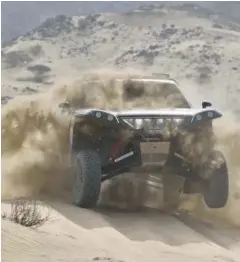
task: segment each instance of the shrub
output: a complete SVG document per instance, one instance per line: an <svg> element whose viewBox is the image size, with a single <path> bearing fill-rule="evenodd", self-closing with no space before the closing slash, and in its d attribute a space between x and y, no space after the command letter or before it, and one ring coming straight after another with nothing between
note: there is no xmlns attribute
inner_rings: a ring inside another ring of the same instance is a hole
<svg viewBox="0 0 240 262"><path fill-rule="evenodd" d="M13 222L21 225L27 227L37 227L42 226L45 222L49 221L50 216L48 211L46 215L42 215L40 205L38 205L36 201L16 200L11 203L11 210L9 216L6 212L1 214L2 219L7 219Z"/></svg>
<svg viewBox="0 0 240 262"><path fill-rule="evenodd" d="M89 25L89 21L88 21L85 19L82 18L78 20L78 30L85 30Z"/></svg>
<svg viewBox="0 0 240 262"><path fill-rule="evenodd" d="M49 73L51 70L51 68L47 66L39 64L31 66L30 65L27 69L31 72L32 72L33 76L31 77L22 78L18 78L18 81L30 81L38 83L43 83L47 81L49 79L50 75L46 74Z"/></svg>
<svg viewBox="0 0 240 262"><path fill-rule="evenodd" d="M38 56L43 53L43 51L41 45L37 44L38 45L35 45L30 48L30 52L35 56Z"/></svg>
<svg viewBox="0 0 240 262"><path fill-rule="evenodd" d="M12 68L15 67L27 64L32 61L32 58L27 54L21 51L11 51L7 53L5 53L4 58L5 61L8 67Z"/></svg>
<svg viewBox="0 0 240 262"><path fill-rule="evenodd" d="M39 64L36 65L27 67L29 68L28 69L28 70L36 74L37 74L41 75L51 71L51 68L47 66Z"/></svg>

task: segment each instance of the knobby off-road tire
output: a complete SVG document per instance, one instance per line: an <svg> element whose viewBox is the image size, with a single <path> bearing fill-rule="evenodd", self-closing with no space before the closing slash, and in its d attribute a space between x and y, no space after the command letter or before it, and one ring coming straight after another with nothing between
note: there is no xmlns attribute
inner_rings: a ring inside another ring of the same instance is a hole
<svg viewBox="0 0 240 262"><path fill-rule="evenodd" d="M228 198L229 190L229 184L228 171L226 161L222 153L218 151L214 151L212 156L212 160L221 158L223 160L222 164L214 169L213 170L209 179L205 181L204 186L204 193L203 191L204 200L206 204L209 208L221 208L225 206L227 202Z"/></svg>
<svg viewBox="0 0 240 262"><path fill-rule="evenodd" d="M101 164L98 153L95 151L90 149L86 149L78 152L73 159L74 163L74 176L72 194L72 200L73 204L83 208L91 208L95 207L98 201L100 193L101 185Z"/></svg>

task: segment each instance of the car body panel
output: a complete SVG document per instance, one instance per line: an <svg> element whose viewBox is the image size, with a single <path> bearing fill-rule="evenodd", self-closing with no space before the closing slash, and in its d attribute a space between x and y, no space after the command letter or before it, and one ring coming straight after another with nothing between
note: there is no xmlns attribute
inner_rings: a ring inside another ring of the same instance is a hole
<svg viewBox="0 0 240 262"><path fill-rule="evenodd" d="M195 119L200 120L203 118L208 119L214 119L218 118L222 116L222 114L216 110L212 108L211 109L207 108L202 109L202 108L197 109L189 108L171 108L167 109L156 109L152 110L144 109L138 109L115 112L117 111L110 111L95 109L82 109L74 111L74 116L79 117L85 117L90 116L98 118L100 120L102 115L111 116L112 120L119 122L119 118L125 118L123 119L130 118L157 118L180 118L191 117L191 124ZM196 118L199 115L203 116L201 119Z"/></svg>

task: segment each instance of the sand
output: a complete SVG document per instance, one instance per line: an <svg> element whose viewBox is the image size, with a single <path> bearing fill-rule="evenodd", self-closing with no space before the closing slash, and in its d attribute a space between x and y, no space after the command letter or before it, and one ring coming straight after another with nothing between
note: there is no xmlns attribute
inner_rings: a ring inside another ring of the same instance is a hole
<svg viewBox="0 0 240 262"><path fill-rule="evenodd" d="M181 222L177 219L153 210L138 213L130 212L126 212L116 209L107 209L102 207L95 211L80 209L62 201L55 201L51 200L46 202L51 206L51 214L52 220L37 230L28 229L12 223L8 221L2 221L2 244L2 261L45 261L49 259L56 261L157 261L196 261L239 261L239 238L237 238L237 232L229 229L221 230L214 230L198 223L198 232ZM8 204L2 204L2 209L6 209ZM210 239L219 239L219 244ZM201 231L209 233L206 237Z"/></svg>

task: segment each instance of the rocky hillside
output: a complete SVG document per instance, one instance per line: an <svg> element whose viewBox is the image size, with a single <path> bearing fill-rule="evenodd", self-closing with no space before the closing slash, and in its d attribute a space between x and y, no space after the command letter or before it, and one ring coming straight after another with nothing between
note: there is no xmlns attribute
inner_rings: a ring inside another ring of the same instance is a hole
<svg viewBox="0 0 240 262"><path fill-rule="evenodd" d="M125 12L137 7L145 2L133 1L135 2L125 1L126 2L116 1L109 2L101 1L97 2L87 1L23 1L4 1L1 3L2 11L2 30L1 34L2 38L1 40L3 44L12 40L11 39L18 37L38 26L45 20L50 17L53 17L62 14L69 16L76 15L84 15L96 13L112 12L116 13L121 12Z"/></svg>
<svg viewBox="0 0 240 262"><path fill-rule="evenodd" d="M62 15L48 19L38 27L2 49L2 101L7 100L8 96L25 93L33 93L59 83L64 83L75 78L85 70L103 68L138 68L144 71L169 73L179 81L189 98L198 103L200 98L210 99L219 107L237 110L240 93L239 85L240 77L240 51L239 47L240 39L240 24L227 20L222 16L206 9L192 4L180 4L170 7L164 4L143 6L137 10L123 14L97 14L85 16L77 16L69 17ZM198 92L198 98L193 94L193 90Z"/></svg>
<svg viewBox="0 0 240 262"><path fill-rule="evenodd" d="M12 39L20 36L38 26L46 19L61 14L69 16L76 15L84 15L96 13L110 12L119 13L128 11L143 5L148 5L155 2L148 1L146 2L140 2L136 1L132 2L116 2L118 1L107 2L101 1L97 2L85 1L87 2L75 1L70 2L68 1L22 1L18 2L4 1L1 3L2 11L2 29L1 33L2 39L1 38L2 43L6 43ZM198 5L199 8L205 8L204 13L208 12L212 10L228 18L228 20L235 20L240 21L239 15L240 9L240 2L211 2L195 1L192 3L187 1L187 4L194 6ZM170 1L172 2L161 2L165 5L179 5L180 2ZM181 3L186 3L182 0Z"/></svg>

